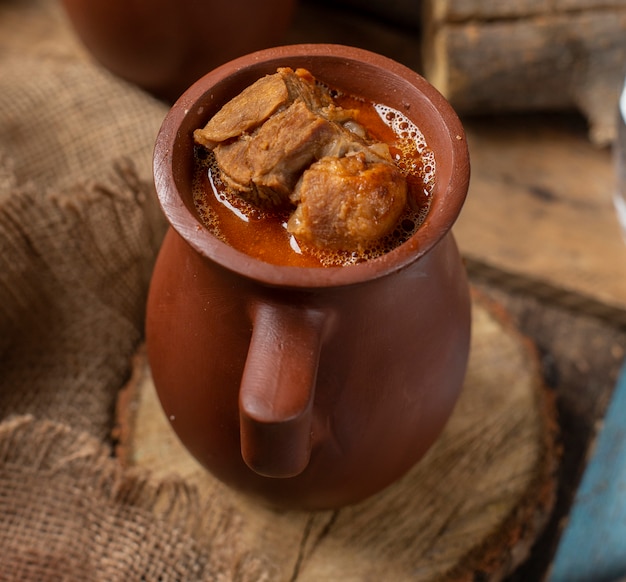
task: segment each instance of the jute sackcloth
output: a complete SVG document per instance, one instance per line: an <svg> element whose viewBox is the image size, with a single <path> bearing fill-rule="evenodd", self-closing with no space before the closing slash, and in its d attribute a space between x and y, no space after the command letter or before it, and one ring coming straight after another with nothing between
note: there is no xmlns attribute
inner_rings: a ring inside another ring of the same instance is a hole
<svg viewBox="0 0 626 582"><path fill-rule="evenodd" d="M113 455L110 439L117 393L129 376L132 356L142 337L146 296L152 267L166 227L153 190L151 168L152 145L168 106L106 72L90 59L75 37L58 3L52 0L4 0L0 2L0 581L264 580L253 558L247 563L230 563L227 549L198 529L202 508L192 487L175 478L161 483L140 472L124 470Z"/></svg>
<svg viewBox="0 0 626 582"><path fill-rule="evenodd" d="M0 65L0 314L2 373L0 380L0 413L27 413L56 419L103 437L107 431L115 389L128 371L128 355L141 336L145 295L150 271L164 228L151 185L150 158L155 136L165 113L166 106L81 59L43 57L24 51L7 53Z"/></svg>

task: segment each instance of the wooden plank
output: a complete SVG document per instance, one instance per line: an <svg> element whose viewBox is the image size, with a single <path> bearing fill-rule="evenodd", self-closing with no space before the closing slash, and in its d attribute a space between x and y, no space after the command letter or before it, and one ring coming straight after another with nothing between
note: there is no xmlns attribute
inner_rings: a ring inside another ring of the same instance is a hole
<svg viewBox="0 0 626 582"><path fill-rule="evenodd" d="M546 15L553 14L558 11L562 13L586 10L593 10L599 8L597 0L562 0L547 2L543 0L501 0L497 2L490 0L426 0L424 4L431 7L432 15L439 21L446 20L450 22L456 22L474 19L490 20L526 17L542 14ZM603 0L601 10L626 6L626 0Z"/></svg>
<svg viewBox="0 0 626 582"><path fill-rule="evenodd" d="M626 576L626 367L624 367L612 399L589 464L585 472L572 510L558 549L549 580L553 582L614 582Z"/></svg>
<svg viewBox="0 0 626 582"><path fill-rule="evenodd" d="M585 134L586 128L578 117L556 116L516 116L465 120L472 167L472 176L468 198L454 230L462 252L467 258L525 279L528 292L532 293L537 281L546 283L565 294L572 293L620 310L626 309L626 250L613 205L614 175L610 150L592 147Z"/></svg>
<svg viewBox="0 0 626 582"><path fill-rule="evenodd" d="M607 145L615 139L615 112L625 70L624 55L626 51L626 2L619 0L599 3L588 0L573 0L556 3L539 3L534 0L509 0L502 2L438 0L427 0L424 4L423 29L423 60L425 75L448 99L457 110L463 113L523 112L578 109L589 120L591 140L600 145Z"/></svg>

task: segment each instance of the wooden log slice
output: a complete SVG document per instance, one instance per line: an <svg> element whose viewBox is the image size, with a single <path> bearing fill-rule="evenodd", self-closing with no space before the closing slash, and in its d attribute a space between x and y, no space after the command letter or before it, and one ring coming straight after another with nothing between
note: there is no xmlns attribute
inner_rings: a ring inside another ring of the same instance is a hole
<svg viewBox="0 0 626 582"><path fill-rule="evenodd" d="M615 0L600 5L589 0L582 0L553 4L534 0L495 2L448 0L427 0L424 4L424 28L422 52L425 75L448 99L459 113L481 113L562 110L579 110L587 119L590 126L590 139L595 144L606 145L613 141L616 134L617 104L625 73L624 56L626 49L626 2Z"/></svg>
<svg viewBox="0 0 626 582"><path fill-rule="evenodd" d="M173 475L188 482L199 500L195 533L216 561L216 569L237 579L292 581L372 581L387 580L415 582L501 580L526 558L532 544L548 519L553 503L557 460L554 404L545 387L534 347L512 326L502 308L474 295L472 348L465 387L452 417L433 449L406 476L377 495L361 503L334 511L308 512L279 512L262 506L223 485L199 466L180 444L163 413L155 393L143 349L136 356L133 376L119 397L116 434L118 456L126 466L149 468L155 480L165 480ZM254 569L248 578L233 574L245 564Z"/></svg>

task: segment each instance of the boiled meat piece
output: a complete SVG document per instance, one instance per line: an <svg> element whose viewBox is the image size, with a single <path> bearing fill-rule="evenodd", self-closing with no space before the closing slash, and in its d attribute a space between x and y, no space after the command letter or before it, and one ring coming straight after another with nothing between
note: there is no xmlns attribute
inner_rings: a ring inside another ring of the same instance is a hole
<svg viewBox="0 0 626 582"><path fill-rule="evenodd" d="M327 89L317 83L306 69L278 68L277 73L261 78L230 101L202 128L194 132L194 141L213 151L224 182L251 202L266 207L283 207L289 205L289 196L305 168L315 161L327 155L343 155L349 151L363 150L366 146L362 136L364 132L353 119L355 112L335 105Z"/></svg>
<svg viewBox="0 0 626 582"><path fill-rule="evenodd" d="M275 113L288 106L297 99L302 99L311 110L315 111L332 105L332 100L326 91L316 85L312 76L304 69L293 70L287 67L278 69L277 73L263 77L248 87L221 108L209 121L204 128L195 130L194 135L195 142L212 150L218 144L240 136L257 128Z"/></svg>
<svg viewBox="0 0 626 582"><path fill-rule="evenodd" d="M315 78L308 70L301 68L296 69L295 71L287 67L277 69L277 74L281 77L287 88L292 102L301 98L310 110L316 112L320 112L325 108L334 106L332 99L327 89L317 84Z"/></svg>
<svg viewBox="0 0 626 582"><path fill-rule="evenodd" d="M367 156L363 151L340 157L326 157L316 162L304 172L291 197L297 207L289 219L287 228L297 239L317 246L350 251L363 249L393 230L405 206L407 194L407 180L393 163Z"/></svg>
<svg viewBox="0 0 626 582"><path fill-rule="evenodd" d="M323 156L328 144L341 139L342 130L336 125L313 113L302 100L298 99L289 108L276 114L269 119L251 136L243 136L234 142L217 145L214 150L216 161L225 182L232 188L246 195L249 200L262 206L286 207L289 203L289 197L302 173L312 163Z"/></svg>
<svg viewBox="0 0 626 582"><path fill-rule="evenodd" d="M289 93L285 84L280 75L276 74L263 77L247 88L241 93L223 106L217 114L213 116L203 129L194 130L194 138L196 142L210 149L220 143L236 137L259 126L289 100Z"/></svg>
<svg viewBox="0 0 626 582"><path fill-rule="evenodd" d="M341 108L334 103L328 90L318 83L308 71L301 69L279 68L276 74L263 77L224 106L204 127L194 132L195 142L213 151L222 178L227 185L249 201L266 208L295 208L288 221L288 230L300 240L318 246L344 250L361 250L392 230L405 206L407 194L406 178L393 163L385 143L369 141L366 130L356 121L357 111Z"/></svg>

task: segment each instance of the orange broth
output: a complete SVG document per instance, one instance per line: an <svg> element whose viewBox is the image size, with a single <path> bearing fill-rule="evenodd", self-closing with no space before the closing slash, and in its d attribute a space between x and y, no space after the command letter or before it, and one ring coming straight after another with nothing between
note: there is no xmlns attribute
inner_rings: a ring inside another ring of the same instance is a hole
<svg viewBox="0 0 626 582"><path fill-rule="evenodd" d="M196 146L194 189L194 202L205 226L216 236L229 245L255 258L272 264L309 267L343 266L374 258L400 245L413 235L423 221L428 211L434 181L435 163L433 152L428 148L419 129L400 113L383 105L376 105L351 96L333 94L335 103L344 108L358 110L356 121L366 129L370 138L388 144L393 160L407 178L408 192L407 205L394 231L370 247L360 252L330 250L300 244L285 228L291 211L276 212L258 208L227 187L220 178L213 154L200 146Z"/></svg>

